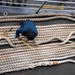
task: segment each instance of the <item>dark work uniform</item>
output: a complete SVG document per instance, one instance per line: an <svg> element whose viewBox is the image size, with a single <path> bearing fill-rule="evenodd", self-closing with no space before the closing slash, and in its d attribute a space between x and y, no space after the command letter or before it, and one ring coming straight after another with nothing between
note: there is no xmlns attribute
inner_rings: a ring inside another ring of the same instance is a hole
<svg viewBox="0 0 75 75"><path fill-rule="evenodd" d="M26 34L30 32L33 32L36 37L38 34L38 32L35 24L34 21L28 20L26 21L24 21L21 26L16 32L16 37L20 37L19 33L20 35L20 33L25 36L28 36Z"/></svg>

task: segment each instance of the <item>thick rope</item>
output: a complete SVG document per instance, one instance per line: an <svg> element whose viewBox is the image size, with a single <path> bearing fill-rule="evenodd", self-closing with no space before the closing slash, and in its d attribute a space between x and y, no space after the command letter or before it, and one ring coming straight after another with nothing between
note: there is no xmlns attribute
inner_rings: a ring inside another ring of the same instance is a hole
<svg viewBox="0 0 75 75"><path fill-rule="evenodd" d="M51 14L47 13L49 14L38 14L26 15L21 15L9 16L0 16L0 19L11 18L29 18L36 17L34 18L39 17L43 17L56 16L66 16L71 17L75 17L75 15L65 14Z"/></svg>
<svg viewBox="0 0 75 75"><path fill-rule="evenodd" d="M0 19L0 22L6 22L11 21L9 22L14 21L18 21L27 20L40 21L45 21L57 19L67 19L73 21L75 21L75 19L67 16L54 16L54 17L42 18L24 18L14 19L16 18L8 19Z"/></svg>
<svg viewBox="0 0 75 75"><path fill-rule="evenodd" d="M39 33L37 37L36 36L35 40L37 44L41 44L41 45L35 46L30 40L29 42L24 44L23 41L19 41L19 40L15 38L15 34L16 30L20 27L18 26L4 26L0 27L0 35L2 34L3 30L7 30L8 32L8 36L3 38L8 41L8 43L4 40L2 40L0 41L0 45L10 44L10 46L14 46L14 43L17 47L12 48L0 49L0 73L4 73L5 72L18 70L23 69L33 68L37 66L41 66L44 65L42 66L51 65L55 65L63 63L70 62L75 63L75 61L73 60L67 59L69 60L63 60L61 59L71 58L69 57L74 57L75 55L75 43L73 42L66 44L69 40L70 39L75 38L75 35L73 35L75 31L75 24L60 24L58 25L53 25L41 26L37 26L38 31ZM33 18L31 17L36 17L36 15L30 16L32 15L28 16L24 15L18 16L10 16L2 17L1 15L0 20L0 22L11 21L17 21L26 20L27 18L36 21L43 21L56 19L61 18L67 19L73 21L75 21L75 19L71 17L75 17L71 15L64 15L66 16L62 15L63 16L55 14L57 15L55 15L47 15L50 16L54 16L56 17L37 18ZM49 42L53 40L54 39L57 38L59 40L64 41L60 43L48 43L46 42ZM32 47L33 48L36 50L32 50L30 46L29 46L31 43ZM21 36L23 39L27 39L25 37ZM12 27L12 31L8 31L11 29ZM42 44L40 43L47 43L47 44ZM40 17L38 14L37 17ZM41 16L43 17L42 13ZM2 39L2 37L0 38L1 39ZM45 16L47 16L46 14Z"/></svg>
<svg viewBox="0 0 75 75"><path fill-rule="evenodd" d="M39 34L38 37L36 38L37 44L46 43L46 42L52 41L54 38L57 38L58 40L65 41L65 39L67 38L70 32L73 31L73 29L75 28L74 26L74 24L69 24L69 25L68 24L66 24L65 25L63 24L63 27L62 24L61 25L57 25L58 28L56 28L56 25L53 26L53 28L52 28L52 26L49 27L48 25L48 29L47 26L44 26L42 27L42 26L37 26L37 28L40 28L40 29L38 29L39 30ZM9 38L13 43L21 43L21 41L18 41L18 39L15 39L15 31L12 31L12 32L8 32L9 33ZM2 32L2 30L4 30L8 28L8 31L10 28L12 28L12 26L10 27L10 26L7 26L7 28L4 28L2 29L2 27L0 28L0 32ZM15 27L19 27L19 26L15 26L13 27L14 30L17 30L17 29L15 29ZM64 27L64 26L68 25L67 27ZM0 44L3 44L1 40L1 43ZM6 44L6 42L3 43ZM60 43L60 44L63 44L63 43ZM60 26L62 26L61 28ZM55 26L55 28L54 27ZM62 29L62 28L64 28ZM45 30L45 29L47 29ZM63 31L65 31L63 32ZM44 35L46 35L44 36ZM70 25L71 25L71 26ZM69 27L70 26L70 27ZM72 26L73 26L73 27ZM10 28L9 27L10 27ZM52 28L52 29L51 29ZM54 28L54 29L53 28ZM56 28L56 29L55 29ZM56 30L57 29L57 30ZM13 32L14 32L14 33ZM64 34L65 33L65 34ZM24 38L24 37L23 37ZM64 39L64 40L63 40Z"/></svg>

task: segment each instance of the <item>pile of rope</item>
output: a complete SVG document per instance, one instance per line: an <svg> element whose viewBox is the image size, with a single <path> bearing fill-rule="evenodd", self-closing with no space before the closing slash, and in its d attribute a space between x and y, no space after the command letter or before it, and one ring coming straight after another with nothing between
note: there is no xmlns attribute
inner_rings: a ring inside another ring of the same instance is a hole
<svg viewBox="0 0 75 75"><path fill-rule="evenodd" d="M9 42L9 44L11 47L12 48L8 48L0 49L0 73L2 73L12 71L24 69L33 68L37 66L41 66L44 65L42 66L51 65L55 65L67 62L71 62L75 63L75 61L74 60L66 59L67 58L74 57L75 55L75 45L74 41L72 41L70 40L75 38L75 24L55 24L55 25L37 26L38 32L39 33L37 37L36 36L35 40L37 44L37 46L31 41L28 42L29 45L33 48L35 49L33 50L24 44L23 41L21 41L15 38L15 34L16 30L20 27L16 25L17 26L4 26L0 27L0 39L6 39L4 40L0 40L0 46L3 45L7 45ZM28 19L24 15L21 17L16 17L18 16L14 17L12 16L0 17L0 22L11 21L19 21L23 19L25 20ZM49 42L54 40L59 40L62 42L50 43ZM75 21L75 20L72 15L67 17L69 17L70 21L71 20ZM21 37L25 40L26 38L25 37L21 35ZM41 17L40 20L38 20L39 21L43 21ZM33 19L37 21L37 20L35 17L34 19L33 17ZM2 31L6 30L7 32L7 33ZM49 18L48 16L45 18ZM53 17L57 17L59 16L55 16ZM45 20L47 19L42 18ZM8 30L13 29L10 31ZM62 16L61 16L62 18L64 17ZM63 16L66 17L68 16ZM50 20L52 17L49 19ZM12 19L9 19L10 18ZM20 18L22 19L19 19ZM65 59L67 60L64 60Z"/></svg>

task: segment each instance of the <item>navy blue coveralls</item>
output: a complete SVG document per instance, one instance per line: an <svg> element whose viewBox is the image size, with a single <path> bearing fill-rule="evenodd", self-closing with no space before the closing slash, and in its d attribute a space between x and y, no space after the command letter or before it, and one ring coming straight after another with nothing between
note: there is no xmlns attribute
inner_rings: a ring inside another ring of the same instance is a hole
<svg viewBox="0 0 75 75"><path fill-rule="evenodd" d="M19 35L20 33L25 36L27 35L25 34L27 34L29 30L27 29L30 29L34 34L36 37L38 34L38 32L35 24L34 21L28 20L26 21L24 21L21 26L16 32L16 37L17 37L21 36Z"/></svg>

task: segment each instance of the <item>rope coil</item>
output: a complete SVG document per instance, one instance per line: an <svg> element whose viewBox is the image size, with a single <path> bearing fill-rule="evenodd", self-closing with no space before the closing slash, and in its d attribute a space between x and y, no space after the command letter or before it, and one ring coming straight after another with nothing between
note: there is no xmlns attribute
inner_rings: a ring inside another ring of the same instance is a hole
<svg viewBox="0 0 75 75"><path fill-rule="evenodd" d="M1 33L2 35L3 30L5 30L9 31L10 32L8 32L8 36L6 37L7 38L3 37L8 41L8 43L4 40L2 40L0 41L0 45L4 45L9 43L15 44L13 43L17 44L17 47L12 48L8 48L0 49L0 70L1 68L0 73L2 73L12 71L23 69L33 68L37 66L40 66L55 65L64 63L69 62L75 63L75 61L70 59L65 60L67 59L66 58L74 57L75 55L75 44L74 42L68 43L66 43L70 40L69 39L75 38L75 35L73 35L75 32L75 24L60 24L56 25L52 25L42 26L37 26L37 27L39 34L35 39L36 43L39 44L38 46L34 46L32 42L26 43L23 41L19 41L19 40L15 38L15 31L21 26L4 26L0 27L0 39L2 38L1 35L2 37ZM2 15L2 17L0 17L0 22L11 21L18 21L25 20L27 16L27 18L28 18L33 16L32 15L28 16L29 15L25 16L24 15L20 16L5 16L5 19ZM52 19L63 18L68 19L74 21L75 21L75 20L72 15L61 16L59 15L60 16L56 16L45 18L39 18L41 19L35 18L31 18L32 20L37 21L54 20ZM48 43L46 42L52 41L54 38L58 38L56 39L63 41L60 43ZM37 17L36 16L38 17L39 15L34 15L33 17ZM40 43L47 43L47 44L42 44L40 45ZM10 28L13 28L12 31L10 31L8 30L12 29ZM22 35L21 37L24 39L24 38ZM40 14L42 16L44 15ZM8 40L7 37L9 38ZM45 16L47 16L46 14ZM10 38L10 42L9 40ZM31 47L30 45L31 43ZM15 19L16 18L18 19ZM35 48L32 48L33 47ZM37 51L34 51L35 50Z"/></svg>

